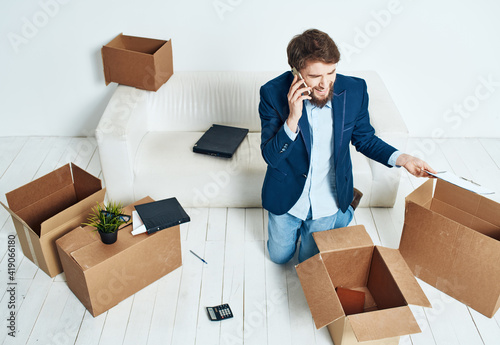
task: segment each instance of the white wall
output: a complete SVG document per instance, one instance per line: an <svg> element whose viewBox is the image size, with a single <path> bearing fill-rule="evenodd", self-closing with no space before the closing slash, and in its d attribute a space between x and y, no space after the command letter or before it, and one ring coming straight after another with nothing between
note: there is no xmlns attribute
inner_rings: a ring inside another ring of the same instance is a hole
<svg viewBox="0 0 500 345"><path fill-rule="evenodd" d="M326 1L208 0L175 1L171 0L120 1L74 0L26 0L2 2L0 17L0 103L1 115L0 135L58 135L62 136L91 135L116 85L105 86L99 49L119 33L163 39L173 38L174 70L287 70L285 48L292 36L310 27L316 27L329 33L339 45L343 54L339 71L370 69L378 71L387 85L406 122L412 136L445 136L500 137L500 47L498 36L500 32L500 3L490 0L463 1L391 0Z"/></svg>

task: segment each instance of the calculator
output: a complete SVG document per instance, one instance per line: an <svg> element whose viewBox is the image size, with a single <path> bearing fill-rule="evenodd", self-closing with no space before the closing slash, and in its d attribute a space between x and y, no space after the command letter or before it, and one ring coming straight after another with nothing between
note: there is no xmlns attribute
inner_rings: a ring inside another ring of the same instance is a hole
<svg viewBox="0 0 500 345"><path fill-rule="evenodd" d="M222 305L211 307L206 307L207 310L211 321L218 321L230 318L234 317L233 316L232 312L228 304L222 304Z"/></svg>

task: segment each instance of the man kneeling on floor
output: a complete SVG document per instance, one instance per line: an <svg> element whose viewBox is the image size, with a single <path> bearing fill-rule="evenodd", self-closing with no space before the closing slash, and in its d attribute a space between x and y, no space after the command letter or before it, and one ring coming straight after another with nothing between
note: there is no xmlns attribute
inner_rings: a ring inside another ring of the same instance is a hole
<svg viewBox="0 0 500 345"><path fill-rule="evenodd" d="M319 252L311 233L347 226L353 218L353 213L363 193L353 188L352 164L349 149L349 141L364 155L389 167L403 166L412 174L419 177L430 177L424 170L435 172L427 163L415 157L402 153L376 136L369 119L367 87L364 79L336 74L340 54L334 42L326 33L313 29L294 37L287 46L288 64L300 73L287 72L261 86L259 111L261 120L261 150L268 167L262 190L263 207L269 211L268 236L268 249L271 260L277 263L287 263L294 255L300 235L301 239L298 258L300 263Z"/></svg>

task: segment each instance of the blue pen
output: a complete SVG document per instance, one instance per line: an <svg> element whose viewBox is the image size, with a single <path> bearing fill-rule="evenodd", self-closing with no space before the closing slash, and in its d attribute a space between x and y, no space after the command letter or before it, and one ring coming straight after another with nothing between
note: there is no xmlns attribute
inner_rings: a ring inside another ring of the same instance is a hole
<svg viewBox="0 0 500 345"><path fill-rule="evenodd" d="M189 251L203 262L206 264L208 264L204 259L199 256L191 250Z"/></svg>

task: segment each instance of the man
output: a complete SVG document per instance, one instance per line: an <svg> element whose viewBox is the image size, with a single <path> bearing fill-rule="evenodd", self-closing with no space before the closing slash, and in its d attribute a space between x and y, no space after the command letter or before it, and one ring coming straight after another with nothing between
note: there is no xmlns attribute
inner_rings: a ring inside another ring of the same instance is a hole
<svg viewBox="0 0 500 345"><path fill-rule="evenodd" d="M402 166L415 176L429 176L423 170L434 172L425 162L417 158L400 152L376 136L369 120L367 86L363 79L337 74L336 69L340 54L334 42L326 33L313 29L294 37L287 46L288 64L297 69L303 79L287 72L268 82L260 89L261 148L264 159L268 165L262 191L263 207L269 211L268 248L271 260L277 263L286 263L293 257L300 234L299 262L303 261L319 252L311 233L346 226L350 223L360 195L354 195L351 157L349 153L349 141L364 155L389 167Z"/></svg>

